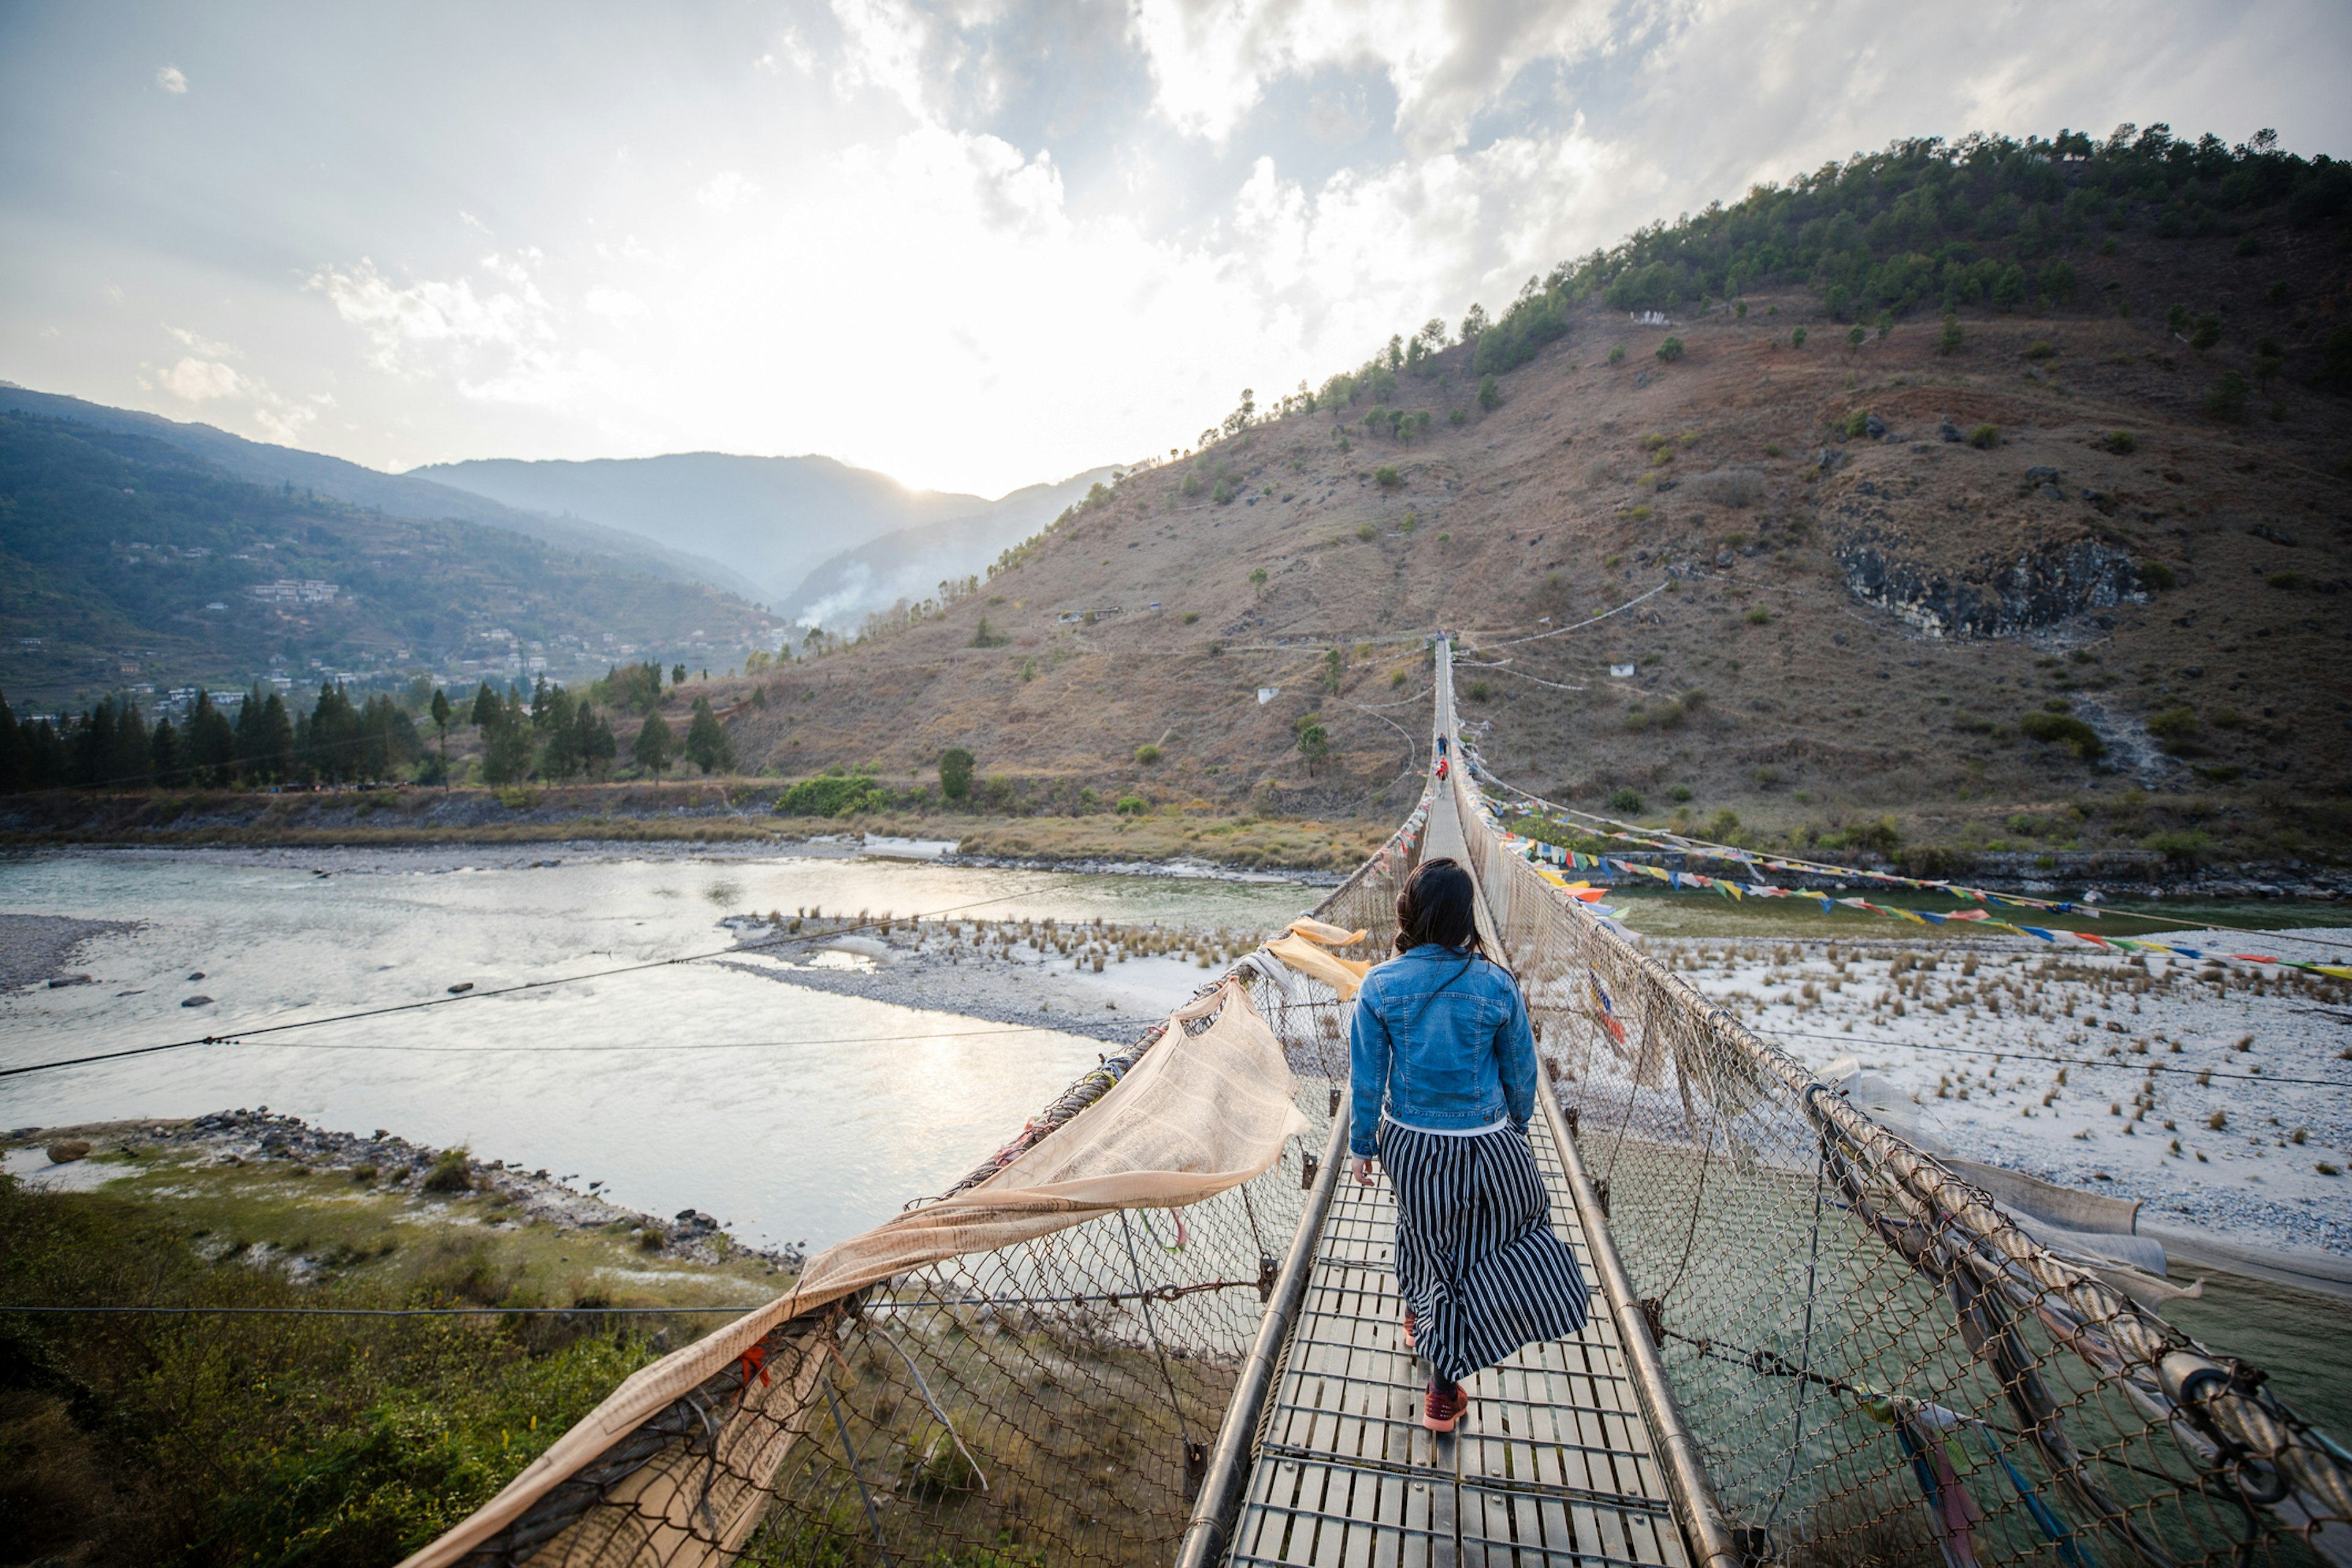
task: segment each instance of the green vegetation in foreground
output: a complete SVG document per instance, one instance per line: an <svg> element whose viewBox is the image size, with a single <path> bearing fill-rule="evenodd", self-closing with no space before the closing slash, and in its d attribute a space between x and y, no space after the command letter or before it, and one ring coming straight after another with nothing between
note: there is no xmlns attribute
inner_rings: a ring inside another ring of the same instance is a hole
<svg viewBox="0 0 2352 1568"><path fill-rule="evenodd" d="M0 1509L16 1521L14 1554L185 1565L391 1563L429 1541L485 1500L633 1371L727 1319L87 1317L0 1314ZM750 1258L714 1268L675 1264L643 1253L626 1228L588 1233L520 1220L488 1196L443 1202L383 1194L341 1173L301 1175L277 1164L211 1165L202 1152L131 1148L98 1156L136 1172L91 1193L40 1194L0 1176L0 1302L30 1305L359 1306L742 1304L772 1298L782 1282ZM314 1283L295 1284L284 1264L296 1257L319 1271Z"/></svg>

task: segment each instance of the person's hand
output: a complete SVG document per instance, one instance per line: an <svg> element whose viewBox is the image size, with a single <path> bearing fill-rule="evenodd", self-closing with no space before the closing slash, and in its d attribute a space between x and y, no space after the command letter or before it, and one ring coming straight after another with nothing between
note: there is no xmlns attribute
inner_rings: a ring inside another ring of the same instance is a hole
<svg viewBox="0 0 2352 1568"><path fill-rule="evenodd" d="M1373 1162L1370 1157L1353 1157L1353 1173L1358 1184L1368 1186L1373 1184Z"/></svg>

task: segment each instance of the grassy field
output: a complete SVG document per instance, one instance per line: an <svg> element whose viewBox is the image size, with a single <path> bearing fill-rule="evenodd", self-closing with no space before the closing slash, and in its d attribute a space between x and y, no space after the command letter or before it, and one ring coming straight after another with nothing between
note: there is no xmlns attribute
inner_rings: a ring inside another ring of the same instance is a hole
<svg viewBox="0 0 2352 1568"><path fill-rule="evenodd" d="M729 1317L596 1315L483 1317L114 1316L0 1312L0 1337L12 1374L0 1396L0 1505L16 1522L10 1559L196 1564L392 1562L428 1541L489 1496L632 1371ZM790 1283L751 1258L699 1266L648 1255L627 1226L587 1232L520 1218L490 1194L438 1197L384 1192L344 1173L308 1173L280 1162L215 1164L208 1151L144 1142L134 1129L117 1129L93 1158L123 1173L95 1191L44 1192L0 1176L0 1300L13 1306L155 1305L249 1308L637 1307L754 1304Z"/></svg>

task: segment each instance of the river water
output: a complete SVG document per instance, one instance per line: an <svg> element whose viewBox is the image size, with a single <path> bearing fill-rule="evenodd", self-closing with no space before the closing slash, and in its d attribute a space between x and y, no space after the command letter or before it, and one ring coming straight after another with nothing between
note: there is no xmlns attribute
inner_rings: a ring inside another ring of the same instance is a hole
<svg viewBox="0 0 2352 1568"><path fill-rule="evenodd" d="M0 1079L0 1126L49 1125L263 1107L361 1134L374 1129L605 1185L614 1201L659 1215L699 1207L747 1241L824 1246L887 1218L910 1198L939 1191L997 1147L1106 1047L1090 1039L807 990L708 963L667 964L629 973L264 1037ZM94 939L73 962L94 984L0 997L0 1067L46 1061L438 998L467 981L482 991L726 948L722 915L775 909L1154 921L1171 926L1273 929L1317 902L1318 889L1284 881L979 868L835 854L722 858L541 847L532 854L479 851L219 853L69 852L0 858L0 910L143 922L138 932Z"/></svg>

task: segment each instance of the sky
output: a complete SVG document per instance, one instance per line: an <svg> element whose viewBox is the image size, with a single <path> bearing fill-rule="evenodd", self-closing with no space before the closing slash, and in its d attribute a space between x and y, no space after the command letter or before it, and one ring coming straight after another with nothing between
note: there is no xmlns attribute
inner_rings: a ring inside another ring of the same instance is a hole
<svg viewBox="0 0 2352 1568"><path fill-rule="evenodd" d="M1260 402L1359 363L1391 333L1507 304L1527 277L1658 221L1905 136L2107 131L2126 121L2240 141L2273 126L2292 151L2352 154L2352 7L2338 0L1895 5L1883 0L1150 0L1066 5L885 0L340 5L11 0L0 6L0 378L336 455L387 471L466 458L583 458L699 450L833 456L926 487L990 494L1189 445L1253 387Z"/></svg>

